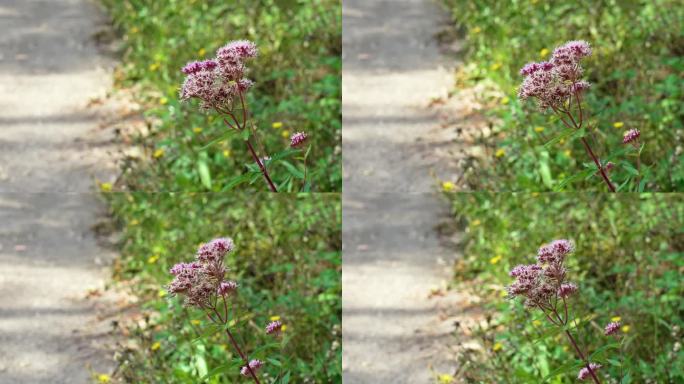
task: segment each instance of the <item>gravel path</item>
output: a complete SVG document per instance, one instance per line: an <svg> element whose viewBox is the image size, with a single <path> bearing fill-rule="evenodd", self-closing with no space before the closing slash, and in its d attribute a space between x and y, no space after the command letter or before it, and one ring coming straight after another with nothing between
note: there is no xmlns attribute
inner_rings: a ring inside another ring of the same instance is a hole
<svg viewBox="0 0 684 384"><path fill-rule="evenodd" d="M100 10L90 1L64 0L5 0L0 3L0 383L86 383L91 381L88 368L98 372L106 372L112 369L111 355L103 350L109 325L97 317L97 308L103 301L85 297L102 288L107 277L106 266L114 254L98 246L92 230L102 212L101 203L92 191L93 177L111 177L111 161L107 159L113 138L100 131L97 112L87 106L92 97L102 97L111 84L111 60L99 54L93 36L105 24Z"/></svg>
<svg viewBox="0 0 684 384"><path fill-rule="evenodd" d="M343 153L345 175L343 201L343 377L345 383L404 383L419 384L432 382L431 369L442 374L454 367L444 348L453 327L443 312L455 307L460 298L428 299L429 295L448 281L455 252L442 246L434 227L448 216L449 209L436 193L436 183L430 172L439 168L439 159L433 156L435 143L431 138L439 117L426 107L432 98L445 96L453 81L447 62L440 54L435 38L445 19L437 5L429 1L407 0L376 1L344 0L343 5Z"/></svg>

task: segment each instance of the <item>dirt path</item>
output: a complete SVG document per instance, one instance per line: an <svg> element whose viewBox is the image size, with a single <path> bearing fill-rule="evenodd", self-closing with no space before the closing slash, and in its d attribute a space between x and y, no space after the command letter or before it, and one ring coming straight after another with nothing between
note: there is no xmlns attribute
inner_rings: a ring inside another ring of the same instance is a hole
<svg viewBox="0 0 684 384"><path fill-rule="evenodd" d="M97 307L102 301L85 298L90 290L102 288L107 277L106 266L114 255L98 246L92 228L102 211L102 205L92 190L93 178L106 179L113 169L107 153L111 148L111 135L106 135L98 129L98 115L86 105L92 97L102 96L110 86L111 61L98 53L93 37L104 21L97 7L88 0L5 0L0 5L0 383L90 383L87 364L96 372L107 372L112 368L111 355L103 349L109 324L97 318Z"/></svg>
<svg viewBox="0 0 684 384"><path fill-rule="evenodd" d="M445 96L452 83L448 62L440 54L435 38L445 17L431 1L405 0L377 1L345 0L343 4L343 151L345 178L343 201L343 320L343 375L345 383L404 383L419 384L432 382L431 369L442 374L454 369L445 346L452 328L453 310L463 298L453 295L438 299L429 299L430 293L447 283L455 252L442 246L435 228L449 213L449 207L437 196L435 181L429 172L436 171L438 179L449 179L443 173L450 170L436 154L442 138L434 134L438 119L436 113L426 108L432 98Z"/></svg>

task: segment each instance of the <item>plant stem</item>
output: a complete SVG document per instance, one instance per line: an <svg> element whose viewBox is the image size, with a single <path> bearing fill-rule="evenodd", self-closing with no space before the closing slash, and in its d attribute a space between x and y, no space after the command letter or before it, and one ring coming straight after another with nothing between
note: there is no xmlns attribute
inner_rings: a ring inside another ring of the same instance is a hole
<svg viewBox="0 0 684 384"><path fill-rule="evenodd" d="M601 382L600 381L591 368L589 363L579 348L575 340L572 336L569 330L565 330L565 332L570 341L580 358L585 364L585 365L593 379L596 384L600 384Z"/></svg>
<svg viewBox="0 0 684 384"><path fill-rule="evenodd" d="M587 152L595 163L603 179L609 188L611 192L615 193L616 190L605 172L605 171L598 158L594 153L589 144L583 136L581 139ZM573 125L572 127L562 116L561 111L553 107L554 112L558 115L560 119L568 128L572 129L573 127L578 130L581 128L575 123L574 119L570 113L566 111L562 111L571 118Z"/></svg>
<svg viewBox="0 0 684 384"><path fill-rule="evenodd" d="M272 192L277 192L277 190L270 177L267 170L263 164L262 163L255 151L249 139L245 140L245 141L248 147L253 158L256 162L260 168L261 172L268 183L270 188Z"/></svg>
<svg viewBox="0 0 684 384"><path fill-rule="evenodd" d="M594 153L586 139L582 136L581 140L585 147L585 148L597 166L602 177L605 182L608 186L611 192L615 193L617 191L613 185L605 172L605 171L599 160Z"/></svg>
<svg viewBox="0 0 684 384"><path fill-rule="evenodd" d="M254 149L248 137L245 141L253 159L257 164L262 174L266 180L272 192L277 192L277 190L269 175L267 170L259 158ZM223 119L226 125L230 127L239 131L242 129L247 129L246 127L242 127L237 120L233 114L229 114L234 120L237 126L237 128L230 124L227 119Z"/></svg>
<svg viewBox="0 0 684 384"><path fill-rule="evenodd" d="M249 361L248 360L240 348L238 344L229 329L226 329L226 333L228 336L231 342L238 353L245 363L245 365L248 371L256 384L260 384L260 382L255 374L249 365Z"/></svg>

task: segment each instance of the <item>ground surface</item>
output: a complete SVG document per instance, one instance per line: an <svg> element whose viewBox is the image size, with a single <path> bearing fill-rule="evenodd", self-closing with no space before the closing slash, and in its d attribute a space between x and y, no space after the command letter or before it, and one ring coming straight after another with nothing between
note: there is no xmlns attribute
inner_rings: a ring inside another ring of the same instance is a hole
<svg viewBox="0 0 684 384"><path fill-rule="evenodd" d="M344 0L343 5L343 153L345 175L343 201L343 371L344 383L404 383L419 384L432 382L431 368L440 373L453 371L454 364L444 346L448 344L454 316L465 299L452 293L446 297L429 298L432 291L440 289L450 278L449 270L456 253L444 247L434 228L449 214L449 207L438 197L435 178L448 180L453 169L447 159L440 158L438 148L454 145L453 141L446 142L436 129L439 124L438 114L427 107L433 98L445 98L452 83L451 64L440 53L435 37L446 20L437 5L429 1L407 0L376 1Z"/></svg>
<svg viewBox="0 0 684 384"><path fill-rule="evenodd" d="M90 383L87 365L99 373L112 369L111 354L102 348L109 325L98 318L96 307L103 304L101 300L86 297L92 289L101 289L107 276L106 265L114 254L98 246L92 229L103 209L92 189L94 176L101 180L111 176L111 162L107 153L111 148L111 135L104 135L99 128L99 115L87 106L92 97L101 97L110 87L112 61L99 53L92 37L104 26L102 14L93 3L83 0L5 0L0 3L0 383Z"/></svg>

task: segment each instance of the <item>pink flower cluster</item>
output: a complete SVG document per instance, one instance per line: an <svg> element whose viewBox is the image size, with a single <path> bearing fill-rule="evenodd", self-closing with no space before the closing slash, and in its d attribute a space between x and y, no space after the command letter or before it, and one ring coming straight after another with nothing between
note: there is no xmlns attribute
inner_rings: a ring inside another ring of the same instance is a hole
<svg viewBox="0 0 684 384"><path fill-rule="evenodd" d="M552 300L558 297L565 299L576 292L578 288L575 284L565 282L567 270L563 265L565 256L574 251L574 244L568 240L556 240L539 248L537 257L538 263L527 265L518 265L510 271L509 275L517 280L507 288L510 297L520 296L525 297L525 305L529 308L550 308Z"/></svg>
<svg viewBox="0 0 684 384"><path fill-rule="evenodd" d="M617 322L611 322L605 326L604 333L607 336L616 334L620 328L621 323Z"/></svg>
<svg viewBox="0 0 684 384"><path fill-rule="evenodd" d="M278 335L282 330L282 324L281 322L276 320L268 324L265 329L266 334L273 335Z"/></svg>
<svg viewBox="0 0 684 384"><path fill-rule="evenodd" d="M251 80L244 78L246 68L244 64L245 59L256 57L258 52L255 44L249 41L241 40L231 42L218 50L216 58L198 62L191 62L182 68L182 72L187 75L180 91L180 98L184 101L194 98L201 99L200 106L203 110L229 108L232 103L234 97L247 91L254 84Z"/></svg>
<svg viewBox="0 0 684 384"><path fill-rule="evenodd" d="M257 359L254 359L249 362L249 367L253 373L255 373L263 366L263 362L262 361ZM243 366L240 371L243 376L249 377L250 375L249 368L248 370L247 366Z"/></svg>
<svg viewBox="0 0 684 384"><path fill-rule="evenodd" d="M290 146L293 148L297 147L304 143L308 138L307 134L304 132L297 132L291 136L291 142Z"/></svg>
<svg viewBox="0 0 684 384"><path fill-rule="evenodd" d="M585 380L591 377L590 371L586 366L579 371L578 378L580 380ZM598 369L602 367L602 365L594 363L590 363L589 366L594 373L598 372Z"/></svg>
<svg viewBox="0 0 684 384"><path fill-rule="evenodd" d="M518 95L521 100L525 100L529 98L537 98L539 109L543 111L549 108L556 109L562 107L571 95L580 93L590 87L589 83L581 79L583 71L579 60L592 54L591 46L586 41L570 41L564 45L556 48L550 61L526 64L520 72L525 78L519 89Z"/></svg>
<svg viewBox="0 0 684 384"><path fill-rule="evenodd" d="M181 294L185 296L185 305L205 308L211 301L213 295L228 295L237 289L237 283L230 281L224 281L226 269L224 265L224 256L234 248L233 241L228 238L219 238L199 247L195 261L188 263L179 263L170 268L170 272L175 278L167 287L168 292L173 295Z"/></svg>
<svg viewBox="0 0 684 384"><path fill-rule="evenodd" d="M640 131L637 129L632 129L624 133L623 140L623 144L633 143L634 144L638 145L637 142L640 136Z"/></svg>

